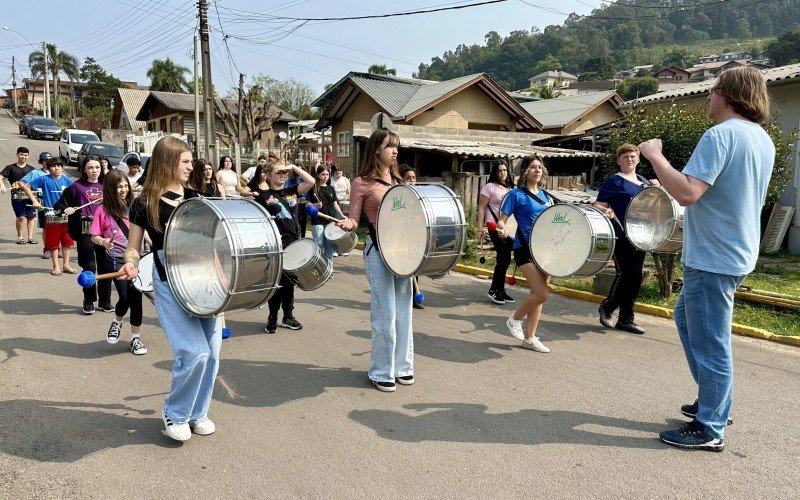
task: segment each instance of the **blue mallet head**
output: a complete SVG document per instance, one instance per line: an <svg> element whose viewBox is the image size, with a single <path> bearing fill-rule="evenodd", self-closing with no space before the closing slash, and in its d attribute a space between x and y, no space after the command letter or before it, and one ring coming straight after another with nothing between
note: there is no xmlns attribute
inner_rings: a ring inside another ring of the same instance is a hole
<svg viewBox="0 0 800 500"><path fill-rule="evenodd" d="M227 339L231 336L231 332L230 328L226 327L222 328L222 339Z"/></svg>
<svg viewBox="0 0 800 500"><path fill-rule="evenodd" d="M311 204L307 204L306 209L306 213L313 218L317 217L319 210L317 206Z"/></svg>
<svg viewBox="0 0 800 500"><path fill-rule="evenodd" d="M96 283L96 278L94 273L90 271L84 271L79 274L77 280L78 284L82 287L87 288L92 286Z"/></svg>
<svg viewBox="0 0 800 500"><path fill-rule="evenodd" d="M420 292L419 292L415 294L413 298L414 302L415 302L420 304L424 302L425 298L425 297L424 293Z"/></svg>

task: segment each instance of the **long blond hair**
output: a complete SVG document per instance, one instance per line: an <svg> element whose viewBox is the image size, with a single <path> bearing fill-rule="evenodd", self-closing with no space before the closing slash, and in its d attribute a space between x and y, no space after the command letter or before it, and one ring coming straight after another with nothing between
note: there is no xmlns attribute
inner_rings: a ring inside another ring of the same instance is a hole
<svg viewBox="0 0 800 500"><path fill-rule="evenodd" d="M176 176L176 168L180 160L180 156L185 152L192 151L185 142L172 136L166 136L158 141L154 147L148 166L148 170L146 178L139 200L146 208L148 220L153 228L158 231L163 231L159 219L159 208L160 198L167 192L170 185L174 183Z"/></svg>

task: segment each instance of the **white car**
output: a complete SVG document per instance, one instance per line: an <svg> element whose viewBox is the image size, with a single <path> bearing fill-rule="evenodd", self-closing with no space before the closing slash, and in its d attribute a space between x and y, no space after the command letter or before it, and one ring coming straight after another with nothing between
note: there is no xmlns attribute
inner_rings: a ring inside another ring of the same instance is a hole
<svg viewBox="0 0 800 500"><path fill-rule="evenodd" d="M59 148L59 156L69 164L77 163L78 153L85 142L100 140L94 132L86 130L74 129L66 129L61 133Z"/></svg>
<svg viewBox="0 0 800 500"><path fill-rule="evenodd" d="M127 160L131 157L138 157L141 163L140 172L144 172L146 168L149 161L151 155L148 153L129 152L124 155L119 163L115 168L118 169L127 174L128 172Z"/></svg>

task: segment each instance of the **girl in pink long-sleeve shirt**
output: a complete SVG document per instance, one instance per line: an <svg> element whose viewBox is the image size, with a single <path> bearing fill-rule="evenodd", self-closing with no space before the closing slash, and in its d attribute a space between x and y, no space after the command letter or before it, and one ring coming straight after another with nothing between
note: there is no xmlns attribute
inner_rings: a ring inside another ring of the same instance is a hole
<svg viewBox="0 0 800 500"><path fill-rule="evenodd" d="M411 278L395 276L384 263L377 245L376 228L377 216L381 201L391 186L403 183L396 160L399 146L399 137L388 129L382 128L372 133L367 143L361 170L351 186L349 217L337 223L344 230L355 230L363 213L369 224L369 234L365 241L364 254L365 273L371 287L371 304L370 317L372 333L372 345L368 378L376 389L383 392L395 392L396 384L413 385L412 283Z"/></svg>

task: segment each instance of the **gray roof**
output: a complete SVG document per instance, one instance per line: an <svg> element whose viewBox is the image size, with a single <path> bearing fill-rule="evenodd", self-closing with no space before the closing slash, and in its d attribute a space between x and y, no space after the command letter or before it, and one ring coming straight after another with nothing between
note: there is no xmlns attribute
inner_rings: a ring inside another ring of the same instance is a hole
<svg viewBox="0 0 800 500"><path fill-rule="evenodd" d="M150 91L136 116L136 120L148 120L148 114L142 114L145 109L153 106L156 102L160 102L166 107L174 111L193 112L195 108L195 98L194 94L188 94L158 91ZM227 108L234 116L238 116L238 100L230 99L224 99L218 97L214 99L221 104L224 103ZM298 118L279 108L273 106L273 108L282 113L280 117L277 121L284 122L297 121ZM200 111L203 112L202 101Z"/></svg>
<svg viewBox="0 0 800 500"><path fill-rule="evenodd" d="M528 80L544 78L564 78L577 80L579 78L572 74L568 73L564 71L546 71L541 73L540 73L529 78Z"/></svg>
<svg viewBox="0 0 800 500"><path fill-rule="evenodd" d="M149 94L149 91L140 89L118 88L118 92L121 100L121 105L131 124L132 130L146 130L146 121L138 120L137 116L144 102Z"/></svg>
<svg viewBox="0 0 800 500"><path fill-rule="evenodd" d="M522 107L543 124L543 129L561 128L576 120L604 102L618 95L615 90L609 90L575 95L531 102L521 103Z"/></svg>
<svg viewBox="0 0 800 500"><path fill-rule="evenodd" d="M707 93L712 89L717 81L713 79L691 84L679 88L657 93L630 101L620 107L624 108L632 107L641 103L678 98ZM800 80L800 64L794 64L773 68L769 68L761 70L766 80L768 86L773 85L778 82L788 80Z"/></svg>
<svg viewBox="0 0 800 500"><path fill-rule="evenodd" d="M393 80L380 80L358 76L353 76L352 81L367 94L382 108L388 113L393 116L398 115L400 111L408 101L412 98L419 88L428 84L415 83Z"/></svg>
<svg viewBox="0 0 800 500"><path fill-rule="evenodd" d="M481 76L481 74L474 74L428 85L422 85L418 87L416 91L399 111L396 115L402 117L412 113L427 106L437 100L467 83Z"/></svg>

